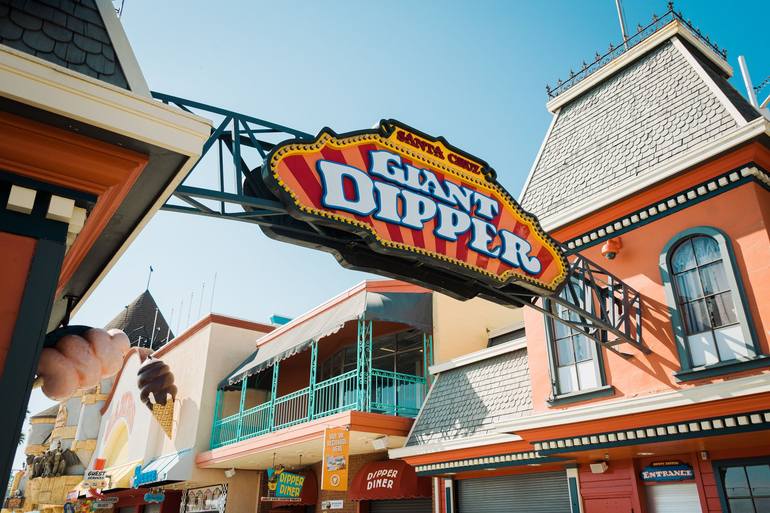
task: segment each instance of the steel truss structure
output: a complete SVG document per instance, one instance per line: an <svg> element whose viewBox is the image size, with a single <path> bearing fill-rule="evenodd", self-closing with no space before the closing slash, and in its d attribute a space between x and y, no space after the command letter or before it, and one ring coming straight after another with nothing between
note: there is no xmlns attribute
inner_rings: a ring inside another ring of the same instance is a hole
<svg viewBox="0 0 770 513"><path fill-rule="evenodd" d="M165 94L153 92L155 99L212 120L214 124L211 135L204 145L201 158L162 209L168 211L241 221L256 224L271 238L297 243L333 252L343 264L349 267L399 277L409 276L417 283L441 283L443 291L459 297L469 298L477 295L502 304L532 307L552 319L584 333L599 345L624 356L631 356L618 350L617 345L627 344L645 353L649 352L642 340L642 306L640 294L606 270L577 253L568 254L569 267L568 278L557 293L547 297L541 297L518 286L497 288L477 284L441 271L429 270L406 260L399 262L371 251L350 235L330 228L294 219L266 187L262 178L262 167L268 154L277 143L292 138L313 140L313 135L282 125L236 112Z"/></svg>

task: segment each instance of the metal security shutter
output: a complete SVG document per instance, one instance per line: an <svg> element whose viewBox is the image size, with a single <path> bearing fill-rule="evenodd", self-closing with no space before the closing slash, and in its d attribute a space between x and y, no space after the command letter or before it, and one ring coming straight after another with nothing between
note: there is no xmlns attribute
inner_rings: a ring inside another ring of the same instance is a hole
<svg viewBox="0 0 770 513"><path fill-rule="evenodd" d="M432 502L430 498L422 499L408 499L400 500L370 501L370 513L432 513Z"/></svg>
<svg viewBox="0 0 770 513"><path fill-rule="evenodd" d="M644 489L647 495L648 509L649 513L701 513L701 507L696 483L686 483L682 484L670 484L649 486Z"/></svg>
<svg viewBox="0 0 770 513"><path fill-rule="evenodd" d="M457 498L460 513L571 513L569 492L566 471L515 475L457 481Z"/></svg>

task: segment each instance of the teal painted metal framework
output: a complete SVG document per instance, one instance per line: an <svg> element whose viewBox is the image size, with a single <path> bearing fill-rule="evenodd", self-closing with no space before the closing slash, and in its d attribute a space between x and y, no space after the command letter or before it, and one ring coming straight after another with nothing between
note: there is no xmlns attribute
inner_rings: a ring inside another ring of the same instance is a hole
<svg viewBox="0 0 770 513"><path fill-rule="evenodd" d="M217 448L299 424L350 410L378 413L397 416L416 417L428 389L427 368L433 363L433 342L431 334L423 333L423 361L424 377L372 368L373 321L361 317L357 322L356 352L357 358L357 368L317 383L318 351L318 341L313 341L310 348L310 364L308 386L279 397L280 361L273 365L269 399L263 403L246 409L248 378L241 380L239 407L236 413L223 418L224 390L217 390L210 447Z"/></svg>

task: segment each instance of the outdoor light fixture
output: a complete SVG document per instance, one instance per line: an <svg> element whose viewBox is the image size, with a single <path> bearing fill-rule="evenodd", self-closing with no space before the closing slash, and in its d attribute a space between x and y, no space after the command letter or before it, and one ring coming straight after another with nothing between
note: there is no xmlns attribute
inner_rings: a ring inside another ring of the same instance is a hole
<svg viewBox="0 0 770 513"><path fill-rule="evenodd" d="M637 456L643 457L646 456L651 456L655 454L652 452L640 452L636 454L638 455Z"/></svg>
<svg viewBox="0 0 770 513"><path fill-rule="evenodd" d="M702 460L708 460L709 456L709 455L708 451L700 451L700 453L699 454Z"/></svg>
<svg viewBox="0 0 770 513"><path fill-rule="evenodd" d="M387 449L388 445L388 439L387 435L382 437L376 438L371 441L372 445L375 450L383 450Z"/></svg>
<svg viewBox="0 0 770 513"><path fill-rule="evenodd" d="M620 237L616 237L607 240L601 248L601 252L604 257L609 260L613 260L617 255L622 248L622 242Z"/></svg>
<svg viewBox="0 0 770 513"><path fill-rule="evenodd" d="M236 470L235 469L231 467L231 468L224 471L226 478L231 478L236 474Z"/></svg>
<svg viewBox="0 0 770 513"><path fill-rule="evenodd" d="M601 462L591 463L590 466L591 472L595 474L600 474L606 472L608 469L608 464L604 461L599 461Z"/></svg>

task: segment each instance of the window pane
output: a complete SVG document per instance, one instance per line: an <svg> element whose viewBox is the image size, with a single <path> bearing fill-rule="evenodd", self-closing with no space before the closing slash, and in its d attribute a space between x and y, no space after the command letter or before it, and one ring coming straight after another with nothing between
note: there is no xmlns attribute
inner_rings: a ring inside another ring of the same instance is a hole
<svg viewBox="0 0 770 513"><path fill-rule="evenodd" d="M714 294L719 292L728 291L730 288L727 281L723 262L719 261L700 268L699 269L701 279L703 286L704 294Z"/></svg>
<svg viewBox="0 0 770 513"><path fill-rule="evenodd" d="M411 333L408 337L399 337L398 342L398 351L406 351L412 349L421 349L423 346L423 339L421 334L416 335Z"/></svg>
<svg viewBox="0 0 770 513"><path fill-rule="evenodd" d="M691 242L688 240L679 246L675 251L671 261L673 273L679 273L696 267L696 263Z"/></svg>
<svg viewBox="0 0 770 513"><path fill-rule="evenodd" d="M683 312L686 330L688 334L694 334L703 332L711 329L711 324L710 317L707 310L705 300L697 300L697 301L683 304Z"/></svg>
<svg viewBox="0 0 770 513"><path fill-rule="evenodd" d="M703 293L698 278L698 270L691 270L675 275L677 292L681 302L688 301L697 299L702 297Z"/></svg>
<svg viewBox="0 0 770 513"><path fill-rule="evenodd" d="M730 513L756 513L752 503L752 499L729 499L729 503Z"/></svg>
<svg viewBox="0 0 770 513"><path fill-rule="evenodd" d="M598 373L598 366L595 360L589 360L577 364L578 381L580 390L586 390L598 387L599 386Z"/></svg>
<svg viewBox="0 0 770 513"><path fill-rule="evenodd" d="M703 236L693 238L692 241L698 265L703 265L710 262L721 259L721 256L718 244L714 238Z"/></svg>
<svg viewBox="0 0 770 513"><path fill-rule="evenodd" d="M725 292L706 299L706 303L711 315L711 322L714 328L736 323L737 321L737 316L731 292Z"/></svg>
<svg viewBox="0 0 770 513"><path fill-rule="evenodd" d="M766 496L770 497L770 465L756 465L754 466L747 466L746 471L751 489L752 495L757 496ZM760 510L763 511L770 511L770 509L766 510Z"/></svg>
<svg viewBox="0 0 770 513"><path fill-rule="evenodd" d="M756 512L770 512L770 498L755 498L754 503Z"/></svg>
<svg viewBox="0 0 770 513"><path fill-rule="evenodd" d="M576 367L571 365L572 366L560 367L558 369L558 386L560 394L566 394L578 390Z"/></svg>
<svg viewBox="0 0 770 513"><path fill-rule="evenodd" d="M748 343L744 340L742 330L740 325L735 324L730 326L716 329L714 333L720 357L722 361L732 360L740 358L749 358L749 348Z"/></svg>
<svg viewBox="0 0 770 513"><path fill-rule="evenodd" d="M716 346L713 333L710 331L697 334L686 337L689 346L692 363L695 367L717 363L720 361L716 350Z"/></svg>
<svg viewBox="0 0 770 513"><path fill-rule="evenodd" d="M559 366L568 365L574 363L573 349L572 344L572 340L569 336L568 338L559 339L556 341L558 364Z"/></svg>
<svg viewBox="0 0 770 513"><path fill-rule="evenodd" d="M394 371L394 359L392 355L387 356L378 358L372 358L372 367L378 369L390 371Z"/></svg>
<svg viewBox="0 0 770 513"><path fill-rule="evenodd" d="M730 498L739 497L745 497L749 496L749 486L744 467L739 466L737 467L730 467L723 470L724 474L723 480L726 494L726 496Z"/></svg>
<svg viewBox="0 0 770 513"><path fill-rule="evenodd" d="M417 376L421 376L422 374L423 355L422 350L414 350L407 352L398 354L396 361L396 371L402 373Z"/></svg>
<svg viewBox="0 0 770 513"><path fill-rule="evenodd" d="M374 358L386 356L393 356L396 351L396 342L394 337L382 337L373 341L372 352L373 359Z"/></svg>
<svg viewBox="0 0 770 513"><path fill-rule="evenodd" d="M582 335L578 335L573 338L575 353L575 361L579 362L589 360L593 358L593 353L592 348L593 342L587 337Z"/></svg>
<svg viewBox="0 0 770 513"><path fill-rule="evenodd" d="M561 322L554 320L552 322L555 338L562 338L570 336L572 334L572 330L568 326Z"/></svg>

